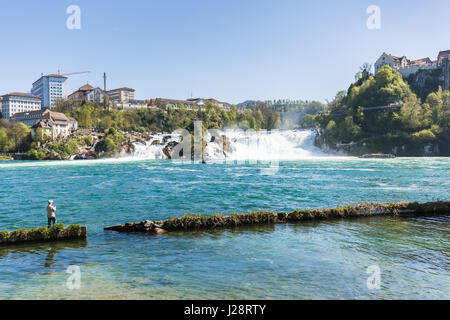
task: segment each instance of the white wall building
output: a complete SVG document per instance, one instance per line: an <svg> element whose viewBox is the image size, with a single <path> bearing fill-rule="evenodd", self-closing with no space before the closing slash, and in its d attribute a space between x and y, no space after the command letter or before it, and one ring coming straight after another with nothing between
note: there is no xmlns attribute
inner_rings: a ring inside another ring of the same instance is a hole
<svg viewBox="0 0 450 320"><path fill-rule="evenodd" d="M9 120L13 114L24 112L28 112L42 109L41 108L41 98L38 96L30 95L25 93L15 92L2 96L2 107L1 109L3 118L4 118Z"/></svg>
<svg viewBox="0 0 450 320"><path fill-rule="evenodd" d="M103 98L106 94L105 93L102 89L93 87L88 84L86 84L80 88L76 91L67 96L68 100L89 101L98 102L102 102Z"/></svg>
<svg viewBox="0 0 450 320"><path fill-rule="evenodd" d="M41 97L41 108L54 107L57 100L65 99L67 96L67 90L66 83L67 77L62 76L53 74L54 75L50 75L42 76L37 81L33 83L31 91L32 94Z"/></svg>
<svg viewBox="0 0 450 320"><path fill-rule="evenodd" d="M11 120L23 123L31 127L32 131L31 131L33 138L35 133L38 128L42 128L47 135L54 139L58 137L65 137L69 136L72 132L78 130L78 122L73 118L69 118L62 113L54 112L49 109L41 109L36 111L16 113L11 118Z"/></svg>
<svg viewBox="0 0 450 320"><path fill-rule="evenodd" d="M440 68L442 65L443 57L450 55L450 51L440 51L437 61L432 61L429 57L415 60L410 60L405 56L399 57L391 55L392 54L383 53L379 59L375 63L375 75L383 66L388 65L393 69L397 70L404 78L406 78L422 69L427 70L432 70Z"/></svg>

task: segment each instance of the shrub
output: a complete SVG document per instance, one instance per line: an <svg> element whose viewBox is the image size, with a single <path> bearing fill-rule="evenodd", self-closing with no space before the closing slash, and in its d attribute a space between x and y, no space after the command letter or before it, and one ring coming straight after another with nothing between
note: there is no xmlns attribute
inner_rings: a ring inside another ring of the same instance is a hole
<svg viewBox="0 0 450 320"><path fill-rule="evenodd" d="M430 142L434 140L435 140L436 136L434 135L432 131L426 129L412 134L413 138L421 142Z"/></svg>

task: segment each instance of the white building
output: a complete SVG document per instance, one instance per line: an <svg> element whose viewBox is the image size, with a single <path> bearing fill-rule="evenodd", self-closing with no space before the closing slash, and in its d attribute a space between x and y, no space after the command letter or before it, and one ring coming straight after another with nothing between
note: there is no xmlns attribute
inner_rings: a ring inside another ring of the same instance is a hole
<svg viewBox="0 0 450 320"><path fill-rule="evenodd" d="M28 112L22 112L14 114L11 118L11 120L23 123L31 127L32 131L31 132L33 137L37 128L42 128L47 135L54 139L58 137L66 137L78 129L78 122L73 118L68 117L62 113L54 112L49 109L42 109Z"/></svg>
<svg viewBox="0 0 450 320"><path fill-rule="evenodd" d="M68 95L67 99L70 100L86 101L101 102L103 101L103 97L106 95L104 91L98 87L96 88L93 87L88 84L86 84L78 89L78 90Z"/></svg>
<svg viewBox="0 0 450 320"><path fill-rule="evenodd" d="M450 51L446 51L439 53L438 60L432 61L429 57L415 60L410 60L405 56L399 57L391 55L392 54L383 53L379 59L375 63L375 73L377 73L383 66L388 65L393 69L397 70L404 78L406 78L411 75L422 69L428 70L432 70L440 68L442 63L442 60L446 53L450 53Z"/></svg>
<svg viewBox="0 0 450 320"><path fill-rule="evenodd" d="M32 94L41 97L41 108L54 107L57 100L65 99L67 97L67 93L66 83L67 77L59 75L52 74L52 75L41 76L37 81L33 83L31 91Z"/></svg>
<svg viewBox="0 0 450 320"><path fill-rule="evenodd" d="M129 100L128 102L116 103L116 107L126 109L130 109L147 108L148 106L147 101L145 100Z"/></svg>
<svg viewBox="0 0 450 320"><path fill-rule="evenodd" d="M41 109L41 98L38 96L30 95L25 93L15 92L2 96L2 105L1 109L3 118L10 120L11 116L17 113L34 111Z"/></svg>

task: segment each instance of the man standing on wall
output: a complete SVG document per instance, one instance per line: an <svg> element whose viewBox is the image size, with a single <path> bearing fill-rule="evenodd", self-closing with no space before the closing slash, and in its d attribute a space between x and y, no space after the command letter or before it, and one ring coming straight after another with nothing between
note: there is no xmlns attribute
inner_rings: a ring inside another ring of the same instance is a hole
<svg viewBox="0 0 450 320"><path fill-rule="evenodd" d="M47 209L48 227L49 229L51 226L53 221L53 225L55 225L56 221L56 216L55 214L56 210L56 206L53 206L53 200L49 200L48 203Z"/></svg>

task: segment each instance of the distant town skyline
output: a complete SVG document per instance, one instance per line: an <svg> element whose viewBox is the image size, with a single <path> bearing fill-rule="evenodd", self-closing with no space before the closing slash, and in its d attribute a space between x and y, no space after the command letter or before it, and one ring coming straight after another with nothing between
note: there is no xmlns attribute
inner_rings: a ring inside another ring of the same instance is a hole
<svg viewBox="0 0 450 320"><path fill-rule="evenodd" d="M103 71L108 75L108 89L128 87L136 89L136 99L168 98L183 99L193 97L212 98L236 104L247 100L297 99L326 101L333 98L337 91L348 88L360 66L365 62L374 64L383 52L413 59L432 58L440 51L450 49L450 43L443 31L450 29L450 21L447 17L450 7L449 1L435 0L424 6L418 1L367 1L353 0L344 2L328 1L309 2L296 0L276 1L237 0L219 1L196 0L184 1L130 1L125 3L108 1L64 0L32 1L19 0L2 4L0 26L4 46L0 54L2 69L0 80L0 96L12 92L30 92L32 85L41 75L87 71L92 73L69 76L67 83L67 95L88 83L94 87L103 88ZM380 29L371 30L366 23L370 15L366 11L371 4L380 7ZM80 8L80 29L70 30L65 23L71 14L66 11L73 4Z"/></svg>

